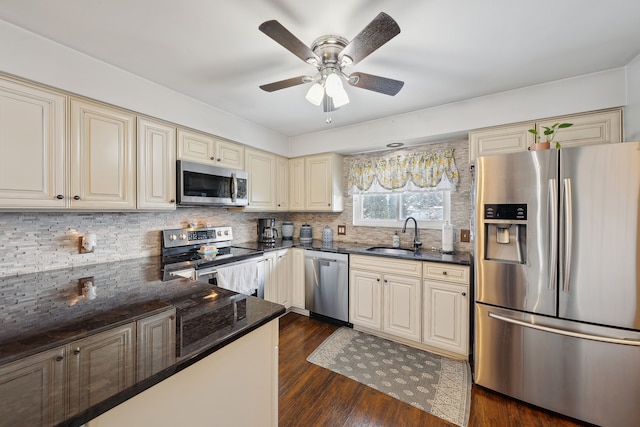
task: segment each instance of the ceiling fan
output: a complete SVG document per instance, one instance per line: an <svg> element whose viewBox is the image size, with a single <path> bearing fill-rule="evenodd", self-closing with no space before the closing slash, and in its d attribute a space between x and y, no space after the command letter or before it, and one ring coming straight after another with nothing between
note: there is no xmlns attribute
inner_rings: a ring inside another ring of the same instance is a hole
<svg viewBox="0 0 640 427"><path fill-rule="evenodd" d="M341 36L325 35L317 38L309 48L276 20L267 21L258 26L261 31L304 61L317 68L317 73L312 76L307 75L295 77L259 86L263 90L270 92L306 83L313 83L306 96L307 100L316 105L322 104L325 112L332 111L350 102L342 83L343 79L353 86L392 96L396 95L405 83L401 81L359 72L354 72L348 75L343 70L348 66L356 64L401 32L395 20L382 11L357 35L350 41Z"/></svg>

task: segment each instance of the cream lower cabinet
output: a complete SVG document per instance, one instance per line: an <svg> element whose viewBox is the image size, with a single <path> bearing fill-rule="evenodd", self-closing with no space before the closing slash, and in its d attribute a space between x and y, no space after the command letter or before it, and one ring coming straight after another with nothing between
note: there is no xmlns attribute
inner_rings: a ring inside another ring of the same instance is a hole
<svg viewBox="0 0 640 427"><path fill-rule="evenodd" d="M176 315L175 308L171 309L137 321L137 330L136 334L137 346L137 362L136 366L137 376L137 380L140 381L154 374L175 363L176 357Z"/></svg>
<svg viewBox="0 0 640 427"><path fill-rule="evenodd" d="M291 306L291 297L292 293L291 284L291 262L292 258L289 249L267 252L264 254L265 263L265 300L281 304L288 308Z"/></svg>
<svg viewBox="0 0 640 427"><path fill-rule="evenodd" d="M375 257L352 255L350 259L350 308L349 313L350 321L353 325L375 330L398 337L419 342L421 338L422 300L421 280L422 268L421 262L400 260L381 257Z"/></svg>
<svg viewBox="0 0 640 427"><path fill-rule="evenodd" d="M8 426L21 426L25 425L40 426L50 426L58 424L64 420L67 412L66 383L65 377L66 371L66 347L55 348L0 367L0 424Z"/></svg>
<svg viewBox="0 0 640 427"><path fill-rule="evenodd" d="M425 262L423 267L424 275L424 325L423 342L428 345L466 356L469 352L469 323L470 299L469 292L469 267L439 263L429 263Z"/></svg>
<svg viewBox="0 0 640 427"><path fill-rule="evenodd" d="M70 194L69 207L81 209L108 209L121 210L136 209L136 116L129 112L108 106L79 99L71 98L70 107L71 140L70 155Z"/></svg>
<svg viewBox="0 0 640 427"><path fill-rule="evenodd" d="M305 310L305 270L304 257L305 249L293 248L288 250L291 254L291 288L292 292L291 297L291 303L292 307L302 310Z"/></svg>
<svg viewBox="0 0 640 427"><path fill-rule="evenodd" d="M70 409L72 415L80 412L133 385L135 381L135 373L136 351L135 347L136 337L136 324L134 322L120 327L115 328L81 339L70 344L70 353L68 366L69 370Z"/></svg>
<svg viewBox="0 0 640 427"><path fill-rule="evenodd" d="M170 124L147 118L138 117L137 126L137 209L172 210L176 209L176 128Z"/></svg>
<svg viewBox="0 0 640 427"><path fill-rule="evenodd" d="M53 209L66 207L66 182L66 113L67 99L64 95L38 87L7 79L0 78L0 208Z"/></svg>

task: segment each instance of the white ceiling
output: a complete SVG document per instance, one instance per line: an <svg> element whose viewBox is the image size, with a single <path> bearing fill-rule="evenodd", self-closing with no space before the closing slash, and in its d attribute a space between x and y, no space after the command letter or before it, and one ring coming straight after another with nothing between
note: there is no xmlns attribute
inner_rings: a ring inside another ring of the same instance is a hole
<svg viewBox="0 0 640 427"><path fill-rule="evenodd" d="M308 46L319 36L332 33L351 39L382 10L398 21L402 33L346 72L358 71L405 81L405 87L394 97L347 86L351 103L332 114L333 127L341 126L413 111L461 100L574 76L625 66L640 54L640 0L489 0L325 0L321 1L275 0L0 0L0 18L118 67L288 136L294 136L327 129L324 112L304 99L308 85L302 85L270 93L259 90L259 85L315 72L313 67L305 63L258 30L260 23L275 18Z"/></svg>

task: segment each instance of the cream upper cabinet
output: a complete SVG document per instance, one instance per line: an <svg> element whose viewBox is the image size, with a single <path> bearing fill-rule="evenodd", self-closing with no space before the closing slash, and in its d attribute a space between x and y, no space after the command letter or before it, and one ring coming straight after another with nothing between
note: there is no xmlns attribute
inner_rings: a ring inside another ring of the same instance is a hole
<svg viewBox="0 0 640 427"><path fill-rule="evenodd" d="M137 128L137 205L137 209L173 210L176 206L176 128L170 124L148 118L138 117Z"/></svg>
<svg viewBox="0 0 640 427"><path fill-rule="evenodd" d="M276 211L277 176L277 156L266 152L247 148L245 151L245 166L248 173L248 192L249 204L245 208L246 211Z"/></svg>
<svg viewBox="0 0 640 427"><path fill-rule="evenodd" d="M320 155L305 157L305 210L314 211L342 212L343 208L342 181L342 156L334 153L330 153Z"/></svg>
<svg viewBox="0 0 640 427"><path fill-rule="evenodd" d="M545 127L549 127L558 122L562 123L566 122L574 124L570 127L561 129L554 140L560 142L562 148L568 148L577 146L610 143L617 143L622 142L622 111L619 109L612 110L568 116L536 122L536 127L539 132L543 132Z"/></svg>
<svg viewBox="0 0 640 427"><path fill-rule="evenodd" d="M299 158L289 159L289 209L293 211L301 211L305 209L305 172L304 174L305 159L301 157Z"/></svg>
<svg viewBox="0 0 640 427"><path fill-rule="evenodd" d="M64 208L66 204L66 130L66 112L67 98L61 94L7 79L0 79L0 208L18 208L39 209Z"/></svg>
<svg viewBox="0 0 640 427"><path fill-rule="evenodd" d="M70 107L71 140L70 159L71 194L70 207L82 209L113 209L117 210L136 209L136 117L129 112L93 102L71 98Z"/></svg>
<svg viewBox="0 0 640 427"><path fill-rule="evenodd" d="M208 134L182 128L178 128L177 132L178 146L178 159L214 165L222 167L243 170L245 169L245 151L244 146L228 141L220 139Z"/></svg>
<svg viewBox="0 0 640 427"><path fill-rule="evenodd" d="M377 330L389 335L418 342L421 340L422 306L422 291L421 287L422 265L419 261L408 261L389 258L354 255L350 258L350 307L349 314L351 323L368 329Z"/></svg>
<svg viewBox="0 0 640 427"><path fill-rule="evenodd" d="M527 131L535 127L535 122L520 124L490 128L469 132L470 154L470 162L474 164L476 157L481 156L497 154L501 154L524 151L535 141L534 135Z"/></svg>
<svg viewBox="0 0 640 427"><path fill-rule="evenodd" d="M470 267L437 263L430 263L424 262L424 326L423 343L465 356L469 354L469 312L470 308L469 289Z"/></svg>
<svg viewBox="0 0 640 427"><path fill-rule="evenodd" d="M276 164L276 210L281 211L289 211L289 163L287 158L281 157L277 157Z"/></svg>
<svg viewBox="0 0 640 427"><path fill-rule="evenodd" d="M577 146L607 143L617 143L622 141L622 109L611 109L579 114L563 116L524 123L480 129L469 132L470 154L470 163L475 163L475 159L479 156L525 151L535 140L535 136L527 130L535 128L541 135L544 131L544 127L550 127L556 123L572 123L573 126L559 130L554 141L559 142L564 149Z"/></svg>

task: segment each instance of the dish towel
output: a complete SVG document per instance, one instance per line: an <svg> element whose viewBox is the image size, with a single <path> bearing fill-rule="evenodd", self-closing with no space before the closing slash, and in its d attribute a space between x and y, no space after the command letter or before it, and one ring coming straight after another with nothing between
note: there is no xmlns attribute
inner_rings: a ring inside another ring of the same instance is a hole
<svg viewBox="0 0 640 427"><path fill-rule="evenodd" d="M258 267L257 262L247 262L218 269L216 273L217 282L217 286L247 295L251 295L258 287Z"/></svg>

